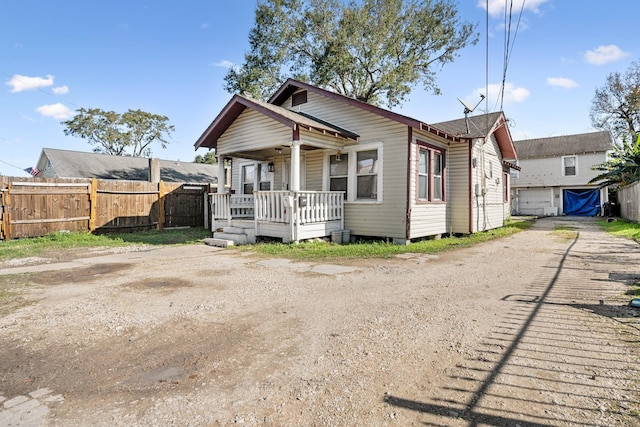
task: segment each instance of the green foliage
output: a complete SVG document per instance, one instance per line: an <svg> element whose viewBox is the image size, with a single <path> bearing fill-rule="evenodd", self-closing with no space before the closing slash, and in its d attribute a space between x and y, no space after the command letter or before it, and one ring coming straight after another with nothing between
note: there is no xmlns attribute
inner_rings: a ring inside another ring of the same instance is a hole
<svg viewBox="0 0 640 427"><path fill-rule="evenodd" d="M634 240L640 243L640 224L622 219L618 219L609 223L607 220L599 220L598 222L607 233L618 236L623 237Z"/></svg>
<svg viewBox="0 0 640 427"><path fill-rule="evenodd" d="M62 123L65 127L64 131L65 135L71 135L88 140L90 145L95 145L94 152L116 155L127 155L137 157L150 157L152 153L150 145L158 142L162 148L166 148L171 134L174 130L174 126L169 124L168 117L149 113L141 110L129 110L124 114L98 109L89 109L81 108L73 118Z"/></svg>
<svg viewBox="0 0 640 427"><path fill-rule="evenodd" d="M602 187L611 186L614 188L630 184L640 180L640 134L635 141L628 142L627 138L623 138L622 143L614 146L614 151L608 160L601 164L592 166L593 171L594 170L603 172L589 181L590 184L598 184Z"/></svg>
<svg viewBox="0 0 640 427"><path fill-rule="evenodd" d="M289 76L374 105L386 104L391 107L400 104L417 83L437 94L436 73L445 64L453 61L459 50L478 41L475 25L460 21L455 3L450 0L366 0L346 3L338 0L260 0L256 8L255 23L249 35L250 49L242 66L231 68L225 78L225 89L232 93L250 93L256 98L267 99Z"/></svg>
<svg viewBox="0 0 640 427"><path fill-rule="evenodd" d="M250 250L266 255L283 257L293 259L322 259L329 260L371 258L387 258L404 253L436 253L455 248L465 247L497 238L508 236L528 228L532 223L519 220L518 222L509 222L504 227L463 237L449 237L437 239L419 241L408 245L400 245L379 241L364 241L351 244L340 245L323 241L303 242L299 244L261 243L251 246L242 247L242 250Z"/></svg>
<svg viewBox="0 0 640 427"><path fill-rule="evenodd" d="M202 155L196 155L196 156L194 160L195 163L208 164L217 164L217 160L216 155L214 150L212 150L207 152L204 156Z"/></svg>
<svg viewBox="0 0 640 427"><path fill-rule="evenodd" d="M631 135L631 140L635 141L638 137L638 132L640 128L640 62L633 62L623 74L616 72L609 74L604 86L597 89L592 104L590 114L592 125L598 129L609 130L618 139Z"/></svg>

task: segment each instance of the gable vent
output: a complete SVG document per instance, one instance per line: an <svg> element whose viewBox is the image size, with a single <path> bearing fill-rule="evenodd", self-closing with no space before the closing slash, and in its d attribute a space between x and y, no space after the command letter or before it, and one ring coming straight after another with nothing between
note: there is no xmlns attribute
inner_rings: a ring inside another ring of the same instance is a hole
<svg viewBox="0 0 640 427"><path fill-rule="evenodd" d="M292 96L292 107L306 103L307 103L307 91L299 91L301 92L294 93Z"/></svg>

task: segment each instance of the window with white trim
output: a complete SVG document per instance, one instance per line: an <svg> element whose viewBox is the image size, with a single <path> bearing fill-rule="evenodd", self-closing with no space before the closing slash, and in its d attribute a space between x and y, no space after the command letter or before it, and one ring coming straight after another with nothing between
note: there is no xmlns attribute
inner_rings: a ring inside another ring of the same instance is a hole
<svg viewBox="0 0 640 427"><path fill-rule="evenodd" d="M268 171L269 167L267 163L260 163L258 167L259 167L259 178L258 187L260 191L271 191L271 185L272 177L273 173Z"/></svg>
<svg viewBox="0 0 640 427"><path fill-rule="evenodd" d="M351 147L337 154L329 154L326 158L326 179L324 187L330 191L345 191L345 200L353 202L382 201L382 177L382 145L378 143L360 145L356 147Z"/></svg>
<svg viewBox="0 0 640 427"><path fill-rule="evenodd" d="M418 157L417 180L417 197L419 201L438 202L444 201L445 187L444 178L446 150L435 146L418 141Z"/></svg>
<svg viewBox="0 0 640 427"><path fill-rule="evenodd" d="M242 194L253 194L254 189L255 171L255 165L253 164L242 165Z"/></svg>
<svg viewBox="0 0 640 427"><path fill-rule="evenodd" d="M576 176L577 174L577 157L575 156L565 156L562 158L563 164L563 175L566 176Z"/></svg>

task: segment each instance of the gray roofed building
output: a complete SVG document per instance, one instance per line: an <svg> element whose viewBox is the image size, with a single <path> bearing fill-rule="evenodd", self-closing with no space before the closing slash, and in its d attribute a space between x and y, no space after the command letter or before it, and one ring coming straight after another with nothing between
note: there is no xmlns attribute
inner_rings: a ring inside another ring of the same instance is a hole
<svg viewBox="0 0 640 427"><path fill-rule="evenodd" d="M37 176L41 178L89 178L123 180L145 181L149 180L149 158L119 156L104 154L47 148L43 148L36 167L41 171ZM160 170L160 179L167 182L202 183L217 183L218 166L214 165L167 160L159 160Z"/></svg>
<svg viewBox="0 0 640 427"><path fill-rule="evenodd" d="M568 155L604 152L611 150L613 145L611 136L608 131L595 132L534 139L515 141L514 142L519 159L527 159L553 157Z"/></svg>
<svg viewBox="0 0 640 427"><path fill-rule="evenodd" d="M493 112L495 113L484 114L458 119L432 124L435 127L451 135L462 136L473 138L480 138L486 136L487 134L499 119L502 113L500 112ZM467 133L467 122L469 129L469 133Z"/></svg>

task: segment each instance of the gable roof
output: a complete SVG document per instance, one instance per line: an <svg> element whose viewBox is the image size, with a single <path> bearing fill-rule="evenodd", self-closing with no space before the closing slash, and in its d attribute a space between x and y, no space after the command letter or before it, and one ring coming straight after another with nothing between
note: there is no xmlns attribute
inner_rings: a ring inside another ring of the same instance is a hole
<svg viewBox="0 0 640 427"><path fill-rule="evenodd" d="M438 123L434 123L434 126L453 135L464 135L465 138L484 138L489 135L494 134L497 143L500 149L503 159L510 159L517 160L520 154L516 149L509 130L507 120L503 111L473 116ZM467 133L467 125L468 123L469 133Z"/></svg>
<svg viewBox="0 0 640 427"><path fill-rule="evenodd" d="M215 148L217 145L217 140L239 116L246 108L250 108L294 130L298 127L315 130L336 137L347 139L357 140L359 135L306 114L298 113L284 108L280 106L267 103L256 99L250 98L240 95L234 95L210 125L203 133L194 145L196 149L203 147Z"/></svg>
<svg viewBox="0 0 640 427"><path fill-rule="evenodd" d="M82 178L115 179L148 181L149 176L149 158L119 156L104 154L47 148L43 148L37 167L42 170L38 177ZM162 180L169 182L202 183L213 183L217 182L218 167L214 165L166 160L159 160L160 166L160 176Z"/></svg>
<svg viewBox="0 0 640 427"><path fill-rule="evenodd" d="M462 141L460 137L451 135L435 127L421 121L386 110L315 86L292 79L288 79L270 99L266 102L235 94L194 144L196 150L201 147L216 148L218 139L246 108L250 108L275 120L295 130L297 126L318 131L337 137L348 139L357 140L359 135L310 115L289 110L281 106L297 89L304 89L321 95L336 101L350 105L420 130L426 131L448 140L455 141Z"/></svg>
<svg viewBox="0 0 640 427"><path fill-rule="evenodd" d="M525 159L555 157L566 155L572 155L590 153L605 152L613 148L613 143L611 135L608 131L599 131L595 132L533 139L516 141L514 142L520 159Z"/></svg>

